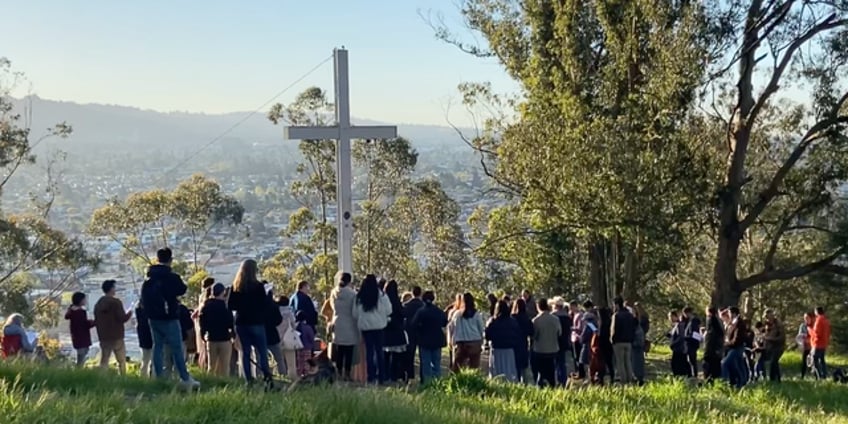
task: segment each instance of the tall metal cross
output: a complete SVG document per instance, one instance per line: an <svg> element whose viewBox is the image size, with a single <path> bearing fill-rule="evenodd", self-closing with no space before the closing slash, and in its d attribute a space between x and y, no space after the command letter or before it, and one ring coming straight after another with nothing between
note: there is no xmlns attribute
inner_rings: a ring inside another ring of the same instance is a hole
<svg viewBox="0 0 848 424"><path fill-rule="evenodd" d="M397 128L393 126L352 126L350 120L348 62L348 51L343 48L334 50L335 107L336 126L293 126L284 128L284 138L292 140L337 140L336 152L337 180L337 213L338 243L338 266L340 271L353 273L352 243L353 231L351 139L388 139L397 137Z"/></svg>

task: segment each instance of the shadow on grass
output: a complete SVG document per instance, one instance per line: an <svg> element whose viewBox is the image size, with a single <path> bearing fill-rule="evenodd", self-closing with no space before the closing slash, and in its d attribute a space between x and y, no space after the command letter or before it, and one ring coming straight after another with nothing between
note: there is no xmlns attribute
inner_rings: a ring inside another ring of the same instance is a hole
<svg viewBox="0 0 848 424"><path fill-rule="evenodd" d="M779 384L766 383L759 387L771 395L784 401L809 410L821 410L827 413L842 415L848 415L848 385L831 382L797 381L785 381Z"/></svg>

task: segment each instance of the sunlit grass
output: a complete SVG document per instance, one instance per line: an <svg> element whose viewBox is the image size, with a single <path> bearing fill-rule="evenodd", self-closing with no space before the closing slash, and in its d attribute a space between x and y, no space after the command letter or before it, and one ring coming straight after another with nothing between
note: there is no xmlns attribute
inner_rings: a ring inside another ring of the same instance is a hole
<svg viewBox="0 0 848 424"><path fill-rule="evenodd" d="M607 422L654 423L848 423L848 386L834 383L790 380L778 385L760 383L738 391L720 385L713 387L693 387L684 382L660 377L645 387L608 387L566 391L538 389L486 380L476 374L463 374L422 389L398 389L335 387L329 388L307 388L291 393L265 393L246 389L237 381L203 379L204 387L199 393L183 393L172 383L101 373L95 370L37 367L31 365L0 363L0 410L7 423L199 423L280 422L309 423L461 423L465 424L520 423L602 423ZM785 365L799 364L798 356L789 354Z"/></svg>

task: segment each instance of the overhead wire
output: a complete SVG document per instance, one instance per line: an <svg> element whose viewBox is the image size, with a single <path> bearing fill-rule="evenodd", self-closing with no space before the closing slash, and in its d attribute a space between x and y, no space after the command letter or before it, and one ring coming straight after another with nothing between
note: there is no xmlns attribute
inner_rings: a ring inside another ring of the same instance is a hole
<svg viewBox="0 0 848 424"><path fill-rule="evenodd" d="M154 184L154 186L159 186L168 176L181 167L195 158L201 153L222 139L249 119L266 108L266 107L316 71L333 58L331 55L321 61L277 93L272 97L237 121L232 125L195 151L179 161L160 176Z"/></svg>

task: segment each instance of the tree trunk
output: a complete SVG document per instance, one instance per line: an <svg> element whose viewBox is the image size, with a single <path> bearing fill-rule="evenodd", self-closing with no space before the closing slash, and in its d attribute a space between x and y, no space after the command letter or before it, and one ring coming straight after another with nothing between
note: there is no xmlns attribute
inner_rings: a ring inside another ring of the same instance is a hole
<svg viewBox="0 0 848 424"><path fill-rule="evenodd" d="M639 279L639 266L642 254L642 245L640 236L637 232L634 248L628 249L625 255L623 290L621 292L625 299L631 301L639 301L639 288L637 287Z"/></svg>
<svg viewBox="0 0 848 424"><path fill-rule="evenodd" d="M607 247L605 238L597 237L590 242L589 251L590 273L589 273L592 298L593 303L597 306L608 306L609 302L606 273L606 261L605 259Z"/></svg>

